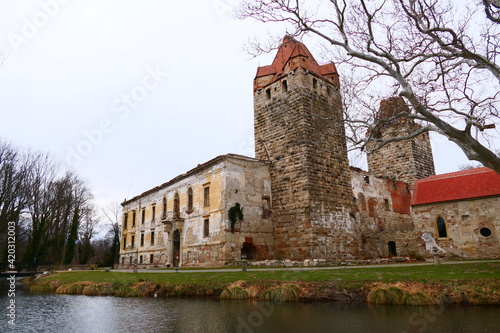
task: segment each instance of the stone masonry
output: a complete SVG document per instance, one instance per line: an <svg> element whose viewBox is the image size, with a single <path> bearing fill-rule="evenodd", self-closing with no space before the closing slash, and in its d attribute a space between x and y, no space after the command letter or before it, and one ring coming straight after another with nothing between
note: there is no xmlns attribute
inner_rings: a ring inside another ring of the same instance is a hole
<svg viewBox="0 0 500 333"><path fill-rule="evenodd" d="M319 66L305 46L291 38L285 39L272 65L259 68L254 84L254 115L256 158L271 161L270 171L272 182L273 215L277 256L292 259L346 257L357 255L358 237L355 231L354 207L351 187L338 78L334 64Z"/></svg>
<svg viewBox="0 0 500 333"><path fill-rule="evenodd" d="M392 142L376 150L372 151L377 143L372 143L367 146L369 152L367 157L369 169L374 175L382 177L387 177L412 184L417 179L425 178L435 174L433 158L429 135L428 133L424 133L416 137L408 140ZM402 113L409 114L409 109L402 97L392 97L381 102L379 116L380 125L375 130L373 136L379 139L387 139L406 136L420 129L420 125L416 124L413 120L405 117L398 118L397 115Z"/></svg>

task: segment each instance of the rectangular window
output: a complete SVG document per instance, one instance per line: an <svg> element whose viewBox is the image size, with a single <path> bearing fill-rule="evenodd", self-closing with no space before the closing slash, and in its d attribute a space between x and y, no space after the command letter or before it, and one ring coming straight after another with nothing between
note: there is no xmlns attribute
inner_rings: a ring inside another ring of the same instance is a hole
<svg viewBox="0 0 500 333"><path fill-rule="evenodd" d="M123 217L123 229L126 230L128 226L127 227L128 219L128 213L125 213Z"/></svg>
<svg viewBox="0 0 500 333"><path fill-rule="evenodd" d="M155 239L155 231L153 230L151 230L151 245L154 245Z"/></svg>
<svg viewBox="0 0 500 333"><path fill-rule="evenodd" d="M131 247L135 247L135 235L132 235L131 238Z"/></svg>
<svg viewBox="0 0 500 333"><path fill-rule="evenodd" d="M132 227L135 227L136 221L136 212L134 209L132 219Z"/></svg>
<svg viewBox="0 0 500 333"><path fill-rule="evenodd" d="M142 265L143 261L143 255L140 255L139 259L139 263L141 263Z"/></svg>
<svg viewBox="0 0 500 333"><path fill-rule="evenodd" d="M155 219L156 207L154 204L152 207L152 216L151 220L153 223Z"/></svg>
<svg viewBox="0 0 500 333"><path fill-rule="evenodd" d="M154 262L154 255L152 254L150 254L150 264L153 264Z"/></svg>
<svg viewBox="0 0 500 333"><path fill-rule="evenodd" d="M204 188L204 206L206 207L210 205L210 188L211 187L207 186L205 187Z"/></svg>
<svg viewBox="0 0 500 333"><path fill-rule="evenodd" d="M209 237L209 219L204 219L204 227L203 231L204 237Z"/></svg>
<svg viewBox="0 0 500 333"><path fill-rule="evenodd" d="M388 199L384 199L385 210L388 211L390 211L390 204Z"/></svg>
<svg viewBox="0 0 500 333"><path fill-rule="evenodd" d="M123 241L123 249L126 249L127 238L128 237L124 236Z"/></svg>
<svg viewBox="0 0 500 333"><path fill-rule="evenodd" d="M144 224L145 220L145 208L143 208L141 212L141 224Z"/></svg>
<svg viewBox="0 0 500 333"><path fill-rule="evenodd" d="M144 245L144 233L141 233L140 246L143 247Z"/></svg>

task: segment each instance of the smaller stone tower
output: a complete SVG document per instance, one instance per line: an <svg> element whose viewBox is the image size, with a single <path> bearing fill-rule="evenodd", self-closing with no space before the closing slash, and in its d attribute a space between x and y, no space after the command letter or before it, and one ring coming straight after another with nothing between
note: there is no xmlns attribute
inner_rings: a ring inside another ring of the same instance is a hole
<svg viewBox="0 0 500 333"><path fill-rule="evenodd" d="M435 174L434 164L429 135L428 133L424 133L416 137L408 140L392 142L374 151L375 143L368 144L367 149L372 152L367 156L369 170L378 177L386 177L411 184L417 179L425 178ZM375 130L374 137L381 139L387 139L397 137L405 136L418 130L421 127L411 119L403 116L390 121L387 121L392 117L401 113L409 113L409 108L402 97L394 97L382 101L380 105L379 116L381 123Z"/></svg>

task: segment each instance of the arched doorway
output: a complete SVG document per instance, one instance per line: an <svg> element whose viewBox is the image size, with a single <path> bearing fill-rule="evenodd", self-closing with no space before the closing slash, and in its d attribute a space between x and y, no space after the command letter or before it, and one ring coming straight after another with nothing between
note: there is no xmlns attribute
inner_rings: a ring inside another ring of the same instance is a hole
<svg viewBox="0 0 500 333"><path fill-rule="evenodd" d="M180 259L180 243L181 237L180 230L176 230L173 232L172 243L172 247L173 251L172 255L173 267L179 267Z"/></svg>
<svg viewBox="0 0 500 333"><path fill-rule="evenodd" d="M388 247L389 255L392 256L397 256L396 243L397 242L391 241L388 242Z"/></svg>
<svg viewBox="0 0 500 333"><path fill-rule="evenodd" d="M250 260L252 259L256 259L257 252L255 247L252 244L248 243L244 243L242 248L241 251L241 258L245 258Z"/></svg>

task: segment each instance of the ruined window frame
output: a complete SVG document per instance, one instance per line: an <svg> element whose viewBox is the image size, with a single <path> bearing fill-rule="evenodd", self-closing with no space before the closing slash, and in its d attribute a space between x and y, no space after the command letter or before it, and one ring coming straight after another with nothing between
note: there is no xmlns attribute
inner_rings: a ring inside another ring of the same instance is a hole
<svg viewBox="0 0 500 333"><path fill-rule="evenodd" d="M144 247L145 239L144 232L141 232L140 243L140 247Z"/></svg>
<svg viewBox="0 0 500 333"><path fill-rule="evenodd" d="M146 220L145 216L146 210L145 208L142 208L141 213L141 224L144 224L145 222L145 218Z"/></svg>
<svg viewBox="0 0 500 333"><path fill-rule="evenodd" d="M167 200L165 196L164 196L162 200L162 219L166 219L167 215Z"/></svg>
<svg viewBox="0 0 500 333"><path fill-rule="evenodd" d="M174 218L179 218L180 216L180 197L177 191L174 195L174 201L173 214Z"/></svg>
<svg viewBox="0 0 500 333"><path fill-rule="evenodd" d="M135 236L133 233L131 236L131 247L134 248L135 246Z"/></svg>
<svg viewBox="0 0 500 333"><path fill-rule="evenodd" d="M264 219L270 219L272 216L272 212L271 201L270 196L262 196L262 213L261 218Z"/></svg>
<svg viewBox="0 0 500 333"><path fill-rule="evenodd" d="M137 211L133 210L132 219L132 228L134 228L136 223L136 212Z"/></svg>
<svg viewBox="0 0 500 333"><path fill-rule="evenodd" d="M128 212L126 212L125 214L124 212L123 221L123 230L126 230L128 227Z"/></svg>
<svg viewBox="0 0 500 333"><path fill-rule="evenodd" d="M203 189L204 193L204 207L206 207L210 206L210 185L204 185Z"/></svg>
<svg viewBox="0 0 500 333"><path fill-rule="evenodd" d="M151 246L155 245L155 229L152 229L150 232L150 242Z"/></svg>
<svg viewBox="0 0 500 333"><path fill-rule="evenodd" d="M126 249L127 241L127 237L128 236L124 235L123 240L123 249Z"/></svg>
<svg viewBox="0 0 500 333"><path fill-rule="evenodd" d="M187 193L187 201L188 203L187 208L187 212L190 213L193 211L193 202L194 204L193 195L193 191L191 187L189 187Z"/></svg>
<svg viewBox="0 0 500 333"><path fill-rule="evenodd" d="M151 211L152 209L151 218L151 222L154 223L156 215L156 204L152 204Z"/></svg>
<svg viewBox="0 0 500 333"><path fill-rule="evenodd" d="M207 217L205 217L203 223L203 237L209 237L209 231L210 225L209 218Z"/></svg>

